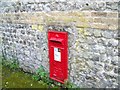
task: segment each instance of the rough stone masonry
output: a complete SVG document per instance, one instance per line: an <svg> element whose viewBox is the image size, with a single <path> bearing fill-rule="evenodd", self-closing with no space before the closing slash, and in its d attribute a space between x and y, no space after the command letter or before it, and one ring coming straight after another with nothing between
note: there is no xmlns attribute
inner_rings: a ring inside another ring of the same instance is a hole
<svg viewBox="0 0 120 90"><path fill-rule="evenodd" d="M82 88L92 88L90 87L99 88L118 88L119 86L120 75L119 58L120 54L118 50L119 48L119 43L118 41L120 36L118 33L119 29L120 12L119 14L120 8L120 0L0 0L0 54L3 54L8 60L12 60L13 58L18 60L21 68L25 71L30 71L28 72L34 73L40 65L44 66L45 70L49 72L49 64L48 49L47 32L50 28L50 30L60 31L64 31L68 32L69 38L68 37L69 45L69 58L68 56L69 62L68 64L69 68L69 76L68 80L73 83Z"/></svg>

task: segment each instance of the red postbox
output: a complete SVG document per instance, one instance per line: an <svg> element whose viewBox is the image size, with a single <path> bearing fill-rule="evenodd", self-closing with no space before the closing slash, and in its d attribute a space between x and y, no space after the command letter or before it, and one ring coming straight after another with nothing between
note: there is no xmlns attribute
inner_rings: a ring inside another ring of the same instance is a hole
<svg viewBox="0 0 120 90"><path fill-rule="evenodd" d="M51 31L49 29L48 34L48 39L49 55L50 71L50 78L59 82L64 83L64 82L68 77L68 34L67 32Z"/></svg>

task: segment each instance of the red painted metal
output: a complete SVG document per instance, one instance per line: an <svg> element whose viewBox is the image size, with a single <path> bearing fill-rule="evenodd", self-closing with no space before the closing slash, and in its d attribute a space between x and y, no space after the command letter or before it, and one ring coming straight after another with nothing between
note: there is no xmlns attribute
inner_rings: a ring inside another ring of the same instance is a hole
<svg viewBox="0 0 120 90"><path fill-rule="evenodd" d="M68 75L68 33L66 32L53 31L49 30L48 33L48 40L49 54L49 58L50 68L49 66L50 74L50 78L59 82L64 83L65 81L66 79L67 81Z"/></svg>

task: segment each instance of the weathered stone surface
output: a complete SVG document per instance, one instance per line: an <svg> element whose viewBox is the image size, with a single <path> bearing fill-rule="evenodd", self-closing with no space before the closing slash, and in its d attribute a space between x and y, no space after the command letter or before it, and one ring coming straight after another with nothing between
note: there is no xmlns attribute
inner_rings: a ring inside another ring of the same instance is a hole
<svg viewBox="0 0 120 90"><path fill-rule="evenodd" d="M110 40L109 40L108 44L114 47L117 46L118 46L118 40L112 39Z"/></svg>
<svg viewBox="0 0 120 90"><path fill-rule="evenodd" d="M95 37L101 37L101 31L97 30L94 30L94 33Z"/></svg>
<svg viewBox="0 0 120 90"><path fill-rule="evenodd" d="M68 32L68 50L69 55L68 57L69 61L68 64L69 80L73 83L82 88L88 88L92 87L103 88L110 87L108 88L118 87L118 77L119 69L118 64L119 66L118 57L118 47L119 45L117 37L118 37L117 23L118 19L118 9L117 5L119 0L91 0L93 1L87 0L82 1L78 0L43 0L45 1L39 0L13 0L9 1L5 0L1 0L0 5L0 46L0 50L5 57L11 60L14 58L18 59L20 66L24 71L28 71L34 73L38 68L41 64L45 69L45 70L49 72L49 63L48 48L47 33L48 29L58 31L64 31Z"/></svg>
<svg viewBox="0 0 120 90"><path fill-rule="evenodd" d="M43 0L45 1L37 0L28 0L22 1L24 0L17 1L17 0L15 1L1 1L0 6L0 12L18 12L22 11L20 12L28 11L26 12L37 11L49 11L62 10L60 11L71 10L75 9L79 10L77 9L82 10L89 10L104 11L106 10L111 11L115 11L119 10L118 5L118 1L114 2L116 1L101 1L103 2L99 1L85 1L87 2L83 1L78 1L74 0L76 1L59 0Z"/></svg>
<svg viewBox="0 0 120 90"><path fill-rule="evenodd" d="M116 17L113 18L115 19L113 19L109 17L99 17L100 19L99 21L99 19L95 21L94 19L96 19L96 16L92 16L92 18L88 15L93 13L91 10L91 12L86 11L82 11L74 10L76 11L71 10L73 11L66 11L68 12L63 11L59 11L43 12L27 12L11 13L13 14L8 13L1 15L3 14L0 14L1 22L2 23L21 23L26 24L24 23L31 24L35 24L32 26L35 30L38 29L41 31L43 27L42 28L42 24L53 25L59 25L61 24L65 26L66 25L71 26L71 24L74 24L76 27L81 28L89 28L100 29L107 30L105 29L113 30L117 30L118 28L118 14L116 11ZM102 13L99 11L94 11L95 14L96 13ZM86 35L90 35L89 30L86 34L85 32ZM94 32L97 34L96 36L100 33L99 30L98 32ZM105 11L106 14L111 13L106 11ZM101 23L101 18L102 18L102 22ZM105 34L103 33L103 35L107 35ZM111 12L112 14L112 11Z"/></svg>

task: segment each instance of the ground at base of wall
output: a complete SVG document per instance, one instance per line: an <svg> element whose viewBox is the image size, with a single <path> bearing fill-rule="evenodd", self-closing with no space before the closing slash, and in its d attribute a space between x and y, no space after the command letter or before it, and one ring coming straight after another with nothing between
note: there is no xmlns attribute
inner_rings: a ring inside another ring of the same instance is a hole
<svg viewBox="0 0 120 90"><path fill-rule="evenodd" d="M31 76L30 75L25 73L21 71L22 72L18 71L15 71L11 70L7 67L3 66L2 71L3 69L2 78L3 82L2 83L2 87L5 88L46 88L49 86L47 84L41 81L37 81L33 80Z"/></svg>
<svg viewBox="0 0 120 90"><path fill-rule="evenodd" d="M2 65L2 76L1 74L2 78L2 88L47 88L45 89L53 88L60 89L64 88L64 87L60 85L59 87L58 85L49 83L49 84L41 80L38 80L38 81L32 78L33 75L29 73L21 71L20 69L11 69L7 66Z"/></svg>

